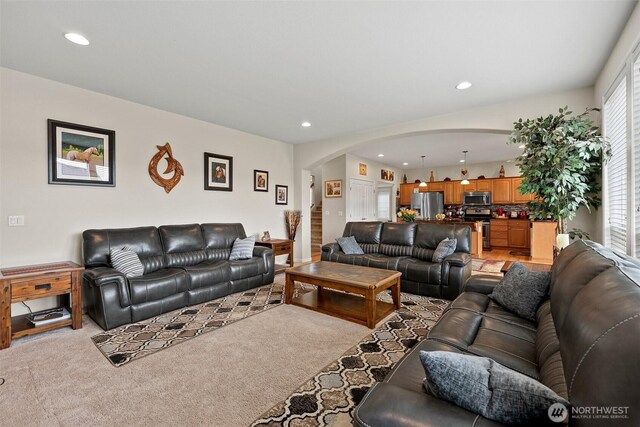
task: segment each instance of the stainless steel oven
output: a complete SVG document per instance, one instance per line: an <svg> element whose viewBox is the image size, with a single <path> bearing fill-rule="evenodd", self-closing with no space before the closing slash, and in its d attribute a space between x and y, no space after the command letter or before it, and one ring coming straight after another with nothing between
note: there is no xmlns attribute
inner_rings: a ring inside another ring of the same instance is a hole
<svg viewBox="0 0 640 427"><path fill-rule="evenodd" d="M463 192L463 205L470 206L487 206L491 205L491 192Z"/></svg>

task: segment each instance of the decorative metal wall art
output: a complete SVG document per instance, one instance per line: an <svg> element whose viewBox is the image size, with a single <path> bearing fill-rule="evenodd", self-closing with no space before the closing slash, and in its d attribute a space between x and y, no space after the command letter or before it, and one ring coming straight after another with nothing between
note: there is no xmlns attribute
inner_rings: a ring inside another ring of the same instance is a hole
<svg viewBox="0 0 640 427"><path fill-rule="evenodd" d="M159 151L152 158L149 164L148 171L151 178L156 184L164 188L166 193L169 193L179 182L184 173L182 165L173 157L170 145L168 141L164 146L157 146ZM165 178L158 172L157 168L159 161L164 158L167 162L167 167L163 174L174 173L170 178Z"/></svg>

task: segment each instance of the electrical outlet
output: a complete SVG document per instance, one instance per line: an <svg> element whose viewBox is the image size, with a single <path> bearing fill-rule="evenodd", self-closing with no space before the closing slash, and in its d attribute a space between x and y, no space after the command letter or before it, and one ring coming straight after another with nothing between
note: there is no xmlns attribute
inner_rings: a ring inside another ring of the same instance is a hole
<svg viewBox="0 0 640 427"><path fill-rule="evenodd" d="M341 217L343 216L343 211L338 211L338 216Z"/></svg>
<svg viewBox="0 0 640 427"><path fill-rule="evenodd" d="M23 215L19 215L21 216L9 216L8 219L9 225L10 227L19 226L24 226L25 220Z"/></svg>
<svg viewBox="0 0 640 427"><path fill-rule="evenodd" d="M326 210L325 213L325 215L329 216L330 215L330 211L328 210Z"/></svg>

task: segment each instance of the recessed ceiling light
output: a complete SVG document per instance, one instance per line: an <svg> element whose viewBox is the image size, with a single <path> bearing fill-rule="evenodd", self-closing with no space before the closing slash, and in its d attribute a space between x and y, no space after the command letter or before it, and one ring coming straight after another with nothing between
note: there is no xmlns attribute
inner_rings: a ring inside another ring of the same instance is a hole
<svg viewBox="0 0 640 427"><path fill-rule="evenodd" d="M384 154L378 154L378 157L384 157Z"/></svg>
<svg viewBox="0 0 640 427"><path fill-rule="evenodd" d="M67 40L73 43L84 46L89 45L90 43L88 39L81 35L76 33L65 33L64 36Z"/></svg>
<svg viewBox="0 0 640 427"><path fill-rule="evenodd" d="M301 123L301 126L304 127L310 127L311 125L311 123L307 121L305 121Z"/></svg>
<svg viewBox="0 0 640 427"><path fill-rule="evenodd" d="M405 166L408 166L410 164L407 162L403 162L404 167Z"/></svg>
<svg viewBox="0 0 640 427"><path fill-rule="evenodd" d="M524 149L525 147L525 145L523 144L521 145L519 145L519 147L520 149Z"/></svg>
<svg viewBox="0 0 640 427"><path fill-rule="evenodd" d="M456 89L460 90L464 90L469 88L473 85L470 82L466 81L462 81L456 85Z"/></svg>
<svg viewBox="0 0 640 427"><path fill-rule="evenodd" d="M460 159L459 161L460 163L464 163L466 161L464 159Z"/></svg>

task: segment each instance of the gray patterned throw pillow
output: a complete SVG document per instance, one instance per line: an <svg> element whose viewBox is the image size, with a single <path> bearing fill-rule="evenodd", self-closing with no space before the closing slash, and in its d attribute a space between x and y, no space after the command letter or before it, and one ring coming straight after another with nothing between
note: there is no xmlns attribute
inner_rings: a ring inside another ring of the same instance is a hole
<svg viewBox="0 0 640 427"><path fill-rule="evenodd" d="M535 315L538 308L543 299L547 296L550 284L551 276L550 272L531 271L519 262L514 262L504 277L489 296L492 299L502 306L528 320L535 321Z"/></svg>
<svg viewBox="0 0 640 427"><path fill-rule="evenodd" d="M548 408L558 402L568 408L570 403L538 381L503 366L488 358L443 351L421 351L419 356L426 373L425 388L436 397L450 402L486 418L509 425L535 425L535 421L548 423Z"/></svg>
<svg viewBox="0 0 640 427"><path fill-rule="evenodd" d="M359 255L364 254L363 250L356 241L354 236L349 236L347 237L343 237L336 239L337 242L344 253L348 255Z"/></svg>
<svg viewBox="0 0 640 427"><path fill-rule="evenodd" d="M234 242L232 250L230 255L229 260L243 260L252 258L253 254L253 250L255 245L255 236L251 236L244 239L237 238Z"/></svg>
<svg viewBox="0 0 640 427"><path fill-rule="evenodd" d="M440 263L448 256L454 253L456 248L457 242L456 238L446 238L440 242L436 248L432 256L432 262Z"/></svg>
<svg viewBox="0 0 640 427"><path fill-rule="evenodd" d="M137 254L127 246L119 248L111 248L110 253L111 263L114 269L125 275L128 278L133 278L142 276L144 272L144 268Z"/></svg>

